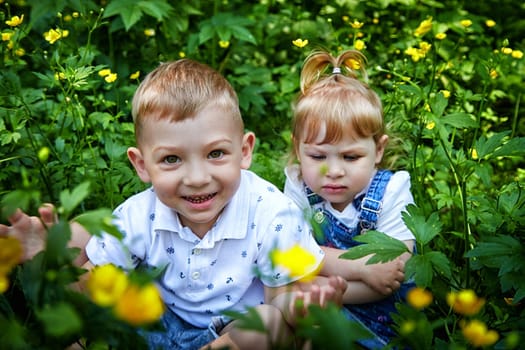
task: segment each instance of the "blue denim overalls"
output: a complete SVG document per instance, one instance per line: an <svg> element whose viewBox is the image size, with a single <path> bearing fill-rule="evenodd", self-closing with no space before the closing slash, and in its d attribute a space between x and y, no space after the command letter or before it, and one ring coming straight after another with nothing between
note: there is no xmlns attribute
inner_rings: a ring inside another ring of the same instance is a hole
<svg viewBox="0 0 525 350"><path fill-rule="evenodd" d="M329 212L319 207L314 214L314 219L320 226L324 235L323 241L316 237L319 244L345 250L362 243L353 240L357 235L361 234L362 230L375 230L378 216L382 208L382 201L386 187L392 175L392 171L384 170L378 170L372 181L367 193L354 199L353 204L359 212L359 222L356 227L348 227L339 221ZM404 301L406 293L415 284L404 282L396 292L381 301L363 304L351 304L345 305L345 313L349 319L359 322L376 335L376 339L359 340L359 344L369 349L382 349L395 334L390 327L392 320L390 313L396 311L395 302ZM324 200L305 185L305 190L311 207Z"/></svg>

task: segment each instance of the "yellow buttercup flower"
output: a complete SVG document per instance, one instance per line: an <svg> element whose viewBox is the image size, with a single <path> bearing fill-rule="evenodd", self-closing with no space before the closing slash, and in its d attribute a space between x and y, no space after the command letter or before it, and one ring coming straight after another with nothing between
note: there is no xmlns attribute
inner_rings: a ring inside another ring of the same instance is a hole
<svg viewBox="0 0 525 350"><path fill-rule="evenodd" d="M186 57L186 56L185 52L181 51L180 50L179 54L178 54L180 58L182 58Z"/></svg>
<svg viewBox="0 0 525 350"><path fill-rule="evenodd" d="M358 70L361 68L361 64L359 60L352 58L346 60L345 64L350 67L350 68L354 70Z"/></svg>
<svg viewBox="0 0 525 350"><path fill-rule="evenodd" d="M441 40L445 39L447 35L446 33L437 33L435 36L436 39Z"/></svg>
<svg viewBox="0 0 525 350"><path fill-rule="evenodd" d="M230 43L229 41L221 40L219 42L219 46L224 49L229 47Z"/></svg>
<svg viewBox="0 0 525 350"><path fill-rule="evenodd" d="M20 16L14 16L9 20L5 21L5 22L8 26L15 27L19 25L23 22L24 16L24 15Z"/></svg>
<svg viewBox="0 0 525 350"><path fill-rule="evenodd" d="M117 80L117 73L111 73L105 77L104 80L108 83L112 83Z"/></svg>
<svg viewBox="0 0 525 350"><path fill-rule="evenodd" d="M130 79L134 80L138 79L140 75L140 71L136 71L136 72L131 74L130 77Z"/></svg>
<svg viewBox="0 0 525 350"><path fill-rule="evenodd" d="M430 130L434 129L436 125L434 121L431 121L427 123L425 127L426 129Z"/></svg>
<svg viewBox="0 0 525 350"><path fill-rule="evenodd" d="M63 30L59 28L55 28L57 29L52 29L47 32L44 33L44 36L45 40L52 44L53 44L58 40L66 37L70 34L68 30Z"/></svg>
<svg viewBox="0 0 525 350"><path fill-rule="evenodd" d="M502 53L508 55L512 54L513 50L511 49L513 48L505 47L501 49Z"/></svg>
<svg viewBox="0 0 525 350"><path fill-rule="evenodd" d="M457 313L467 316L471 316L477 314L485 304L485 299L477 296L473 290L467 289L469 290L462 290L458 292L452 292L448 293L446 299L449 306Z"/></svg>
<svg viewBox="0 0 525 350"><path fill-rule="evenodd" d="M355 49L360 51L364 49L366 46L365 47L365 42L362 40L356 40L354 43L354 45Z"/></svg>
<svg viewBox="0 0 525 350"><path fill-rule="evenodd" d="M103 69L98 72L98 74L99 76L104 77L109 75L110 73L111 75L111 70L109 69Z"/></svg>
<svg viewBox="0 0 525 350"><path fill-rule="evenodd" d="M463 27L469 27L471 26L473 22L469 19L463 19L465 20L461 20L460 23Z"/></svg>
<svg viewBox="0 0 525 350"><path fill-rule="evenodd" d="M423 41L419 43L419 46L423 53L425 54L431 49L432 45L429 43L425 41Z"/></svg>
<svg viewBox="0 0 525 350"><path fill-rule="evenodd" d="M491 69L489 73L489 74L492 79L496 79L499 75L497 71L495 69Z"/></svg>
<svg viewBox="0 0 525 350"><path fill-rule="evenodd" d="M10 32L3 32L2 31L1 36L2 41L10 41L14 33Z"/></svg>
<svg viewBox="0 0 525 350"><path fill-rule="evenodd" d="M444 97L448 99L449 98L451 94L450 91L446 90L440 90L440 92Z"/></svg>
<svg viewBox="0 0 525 350"><path fill-rule="evenodd" d="M496 343L499 338L499 334L494 330L489 330L484 322L474 319L475 320L461 322L462 333L469 343L476 347L490 346Z"/></svg>
<svg viewBox="0 0 525 350"><path fill-rule="evenodd" d="M124 320L130 324L136 326L147 324L158 320L164 312L165 307L159 291L154 284L150 284L143 286L139 286L131 284L125 291L119 299L114 309L115 314L121 319Z"/></svg>
<svg viewBox="0 0 525 350"><path fill-rule="evenodd" d="M292 278L298 277L304 280L308 280L314 277L312 270L316 261L315 256L298 245L296 244L287 250L283 251L277 249L270 252L270 257L274 265L283 267L289 271L289 276Z"/></svg>
<svg viewBox="0 0 525 350"><path fill-rule="evenodd" d="M87 282L87 289L93 302L101 306L111 306L116 304L121 298L129 284L128 277L122 270L111 264L105 264L107 265L98 266L93 269Z"/></svg>
<svg viewBox="0 0 525 350"><path fill-rule="evenodd" d="M19 263L21 259L23 254L22 247L19 240L15 238L9 237L0 237L0 276L6 275L8 273Z"/></svg>
<svg viewBox="0 0 525 350"><path fill-rule="evenodd" d="M520 59L523 57L523 52L520 50L513 50L512 54L511 55L513 58Z"/></svg>
<svg viewBox="0 0 525 350"><path fill-rule="evenodd" d="M301 48L305 47L309 43L308 39L302 40L304 39L299 38L297 39L292 41L293 45L297 46L297 47Z"/></svg>
<svg viewBox="0 0 525 350"><path fill-rule="evenodd" d="M490 28L490 27L494 27L496 24L497 23L493 20L489 19L485 21L485 25Z"/></svg>
<svg viewBox="0 0 525 350"><path fill-rule="evenodd" d="M478 154L476 149L474 149L476 148L472 149L471 154L471 156L473 160L477 160L478 158Z"/></svg>
<svg viewBox="0 0 525 350"><path fill-rule="evenodd" d="M408 304L415 308L415 309L420 310L430 305L433 300L433 296L431 292L422 288L416 287L409 290L407 294L407 300Z"/></svg>
<svg viewBox="0 0 525 350"><path fill-rule="evenodd" d="M360 22L356 20L355 20L351 23L350 24L353 29L359 29L363 27L364 23L362 22Z"/></svg>
<svg viewBox="0 0 525 350"><path fill-rule="evenodd" d="M15 53L16 56L20 57L24 55L25 55L25 50L23 48L20 48L16 49L14 53Z"/></svg>
<svg viewBox="0 0 525 350"><path fill-rule="evenodd" d="M418 37L425 35L428 32L432 29L432 17L428 17L428 18L422 21L419 25L414 32L414 35Z"/></svg>
<svg viewBox="0 0 525 350"><path fill-rule="evenodd" d="M4 293L8 289L9 285L9 279L4 275L0 275L0 294Z"/></svg>
<svg viewBox="0 0 525 350"><path fill-rule="evenodd" d="M144 30L144 35L150 37L156 36L154 35L156 34L155 30L156 29L148 28Z"/></svg>

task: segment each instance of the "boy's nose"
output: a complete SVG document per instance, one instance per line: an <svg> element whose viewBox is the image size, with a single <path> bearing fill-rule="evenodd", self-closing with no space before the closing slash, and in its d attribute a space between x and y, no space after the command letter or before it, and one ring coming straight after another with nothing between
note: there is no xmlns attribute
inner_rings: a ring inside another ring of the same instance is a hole
<svg viewBox="0 0 525 350"><path fill-rule="evenodd" d="M185 185L190 186L196 187L204 185L208 183L211 177L207 169L203 164L197 163L193 163L187 167L183 182Z"/></svg>

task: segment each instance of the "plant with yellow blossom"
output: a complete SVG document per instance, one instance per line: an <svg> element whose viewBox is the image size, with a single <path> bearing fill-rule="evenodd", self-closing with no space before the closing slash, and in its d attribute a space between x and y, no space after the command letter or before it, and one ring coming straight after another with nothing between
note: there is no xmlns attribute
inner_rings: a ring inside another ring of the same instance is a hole
<svg viewBox="0 0 525 350"><path fill-rule="evenodd" d="M283 268L287 270L290 278L294 279L303 276L302 281L308 281L314 278L318 271L314 268L316 261L314 256L299 245L295 245L286 250L282 250L276 249L271 252L270 256L272 263L276 266Z"/></svg>
<svg viewBox="0 0 525 350"><path fill-rule="evenodd" d="M485 304L485 299L478 297L474 291L469 289L461 290L457 292L453 291L447 294L447 304L452 308L454 312L467 316L471 316L477 314Z"/></svg>

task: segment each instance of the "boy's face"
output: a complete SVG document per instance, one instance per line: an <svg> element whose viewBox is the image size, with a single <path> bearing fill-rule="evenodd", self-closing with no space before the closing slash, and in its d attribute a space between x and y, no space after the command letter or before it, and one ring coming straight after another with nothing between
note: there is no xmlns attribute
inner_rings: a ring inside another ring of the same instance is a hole
<svg viewBox="0 0 525 350"><path fill-rule="evenodd" d="M358 193L365 189L375 172L377 164L381 162L388 136L384 135L377 144L372 137L362 138L354 138L349 135L345 135L336 143L323 143L325 133L322 127L313 143L300 142L298 152L303 180L316 193L331 203L336 210L343 211L353 200Z"/></svg>
<svg viewBox="0 0 525 350"><path fill-rule="evenodd" d="M152 183L158 197L163 203L177 212L183 225L187 226L197 235L202 238L213 225L238 188L240 181L240 171L250 166L255 137L253 133L244 134L229 112L210 104L193 118L178 122L171 122L167 120L147 121L143 124L143 135L139 149L134 147L128 149L128 156L142 181Z"/></svg>

